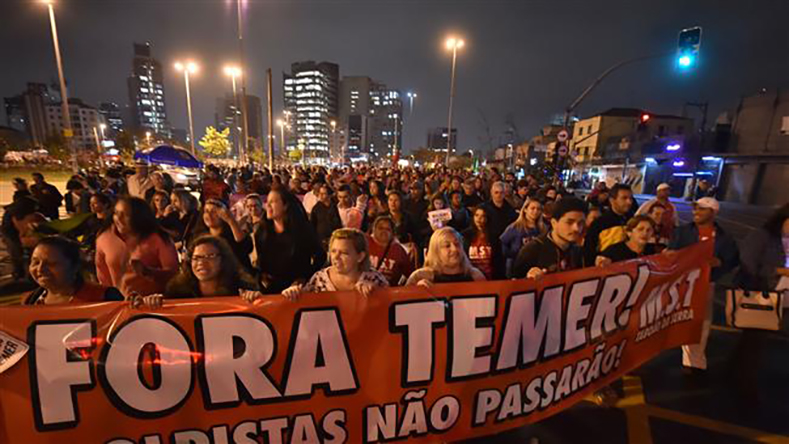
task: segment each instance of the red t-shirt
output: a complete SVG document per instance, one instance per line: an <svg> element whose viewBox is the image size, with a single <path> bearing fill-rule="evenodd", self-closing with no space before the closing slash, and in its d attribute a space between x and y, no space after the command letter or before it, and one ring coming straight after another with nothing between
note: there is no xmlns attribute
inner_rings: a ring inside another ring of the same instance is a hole
<svg viewBox="0 0 789 444"><path fill-rule="evenodd" d="M386 245L379 245L372 237L368 235L367 238L370 258L372 269L376 270L385 276L389 282L390 286L397 286L400 282L402 277L408 278L414 270L413 264L404 248L397 241L393 241L382 262L382 257L386 249Z"/></svg>
<svg viewBox="0 0 789 444"><path fill-rule="evenodd" d="M493 254L492 247L482 234L478 234L471 243L469 247L468 255L472 265L482 271L488 280L493 279Z"/></svg>
<svg viewBox="0 0 789 444"><path fill-rule="evenodd" d="M703 226L698 226L699 236L699 240L702 241L709 239L713 239L715 235L715 227L712 225L707 225Z"/></svg>

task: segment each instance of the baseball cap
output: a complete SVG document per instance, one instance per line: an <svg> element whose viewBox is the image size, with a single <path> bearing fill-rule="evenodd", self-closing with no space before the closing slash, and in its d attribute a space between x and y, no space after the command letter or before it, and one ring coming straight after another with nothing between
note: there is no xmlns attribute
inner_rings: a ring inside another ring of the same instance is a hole
<svg viewBox="0 0 789 444"><path fill-rule="evenodd" d="M709 197L704 197L694 202L697 207L702 208L711 209L717 213L720 207L718 202L715 198Z"/></svg>
<svg viewBox="0 0 789 444"><path fill-rule="evenodd" d="M657 186L657 191L660 191L664 189L669 189L671 188L669 184L665 183L662 183Z"/></svg>

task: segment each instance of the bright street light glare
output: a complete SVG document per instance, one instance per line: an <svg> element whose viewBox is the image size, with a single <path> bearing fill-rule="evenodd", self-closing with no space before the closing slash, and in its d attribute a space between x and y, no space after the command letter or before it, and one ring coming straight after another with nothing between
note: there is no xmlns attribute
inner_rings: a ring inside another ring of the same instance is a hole
<svg viewBox="0 0 789 444"><path fill-rule="evenodd" d="M682 67L688 67L692 65L693 59L692 57L687 55L682 55L678 60L679 65Z"/></svg>
<svg viewBox="0 0 789 444"><path fill-rule="evenodd" d="M198 66L193 62L188 62L187 67L190 73L196 73L198 69Z"/></svg>
<svg viewBox="0 0 789 444"><path fill-rule="evenodd" d="M452 49L455 47L456 43L456 39L454 38L448 38L446 41L446 48L451 50Z"/></svg>
<svg viewBox="0 0 789 444"><path fill-rule="evenodd" d="M277 119L276 124L281 127L284 125L284 121L281 119Z"/></svg>
<svg viewBox="0 0 789 444"><path fill-rule="evenodd" d="M235 66L225 66L224 69L224 73L229 76L234 77L239 77L241 74L241 70L239 67Z"/></svg>
<svg viewBox="0 0 789 444"><path fill-rule="evenodd" d="M179 62L176 62L174 65L175 69L179 71L182 71L184 68L183 64Z"/></svg>
<svg viewBox="0 0 789 444"><path fill-rule="evenodd" d="M106 129L106 124L100 124L99 126L102 130Z"/></svg>

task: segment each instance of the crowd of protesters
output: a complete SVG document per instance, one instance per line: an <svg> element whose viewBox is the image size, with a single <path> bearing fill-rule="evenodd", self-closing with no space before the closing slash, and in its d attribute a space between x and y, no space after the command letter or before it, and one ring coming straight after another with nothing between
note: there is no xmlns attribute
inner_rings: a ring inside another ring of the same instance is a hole
<svg viewBox="0 0 789 444"><path fill-rule="evenodd" d="M307 292L354 291L365 298L380 287L507 279L538 279L545 274L607 264L662 252L670 253L709 237L715 245L711 287L740 264L740 256L747 258L739 269L740 280L768 289L781 276L789 276L789 205L780 208L742 253L731 236L715 221L720 203L707 195L693 202L693 221L681 226L666 183L659 186L656 197L639 207L628 184L598 185L582 200L565 190L558 180L543 184L530 174L518 181L512 173L414 169L291 167L274 170L207 166L201 188L192 191L179 186L165 173L138 162L133 171L116 168L101 176L95 173L76 174L68 183L66 198L39 173L32 174L34 184L29 189L24 178L15 179L14 201L3 214L2 235L13 261L15 278L32 280L38 287L25 301L32 304L130 300L135 306L158 307L169 299L223 296L240 297L249 302L280 294L291 300ZM709 312L700 344L683 347L683 367L692 375L706 370L705 346L709 330ZM752 361L758 357L759 335L749 335L738 353ZM58 220L64 200L69 219Z"/></svg>

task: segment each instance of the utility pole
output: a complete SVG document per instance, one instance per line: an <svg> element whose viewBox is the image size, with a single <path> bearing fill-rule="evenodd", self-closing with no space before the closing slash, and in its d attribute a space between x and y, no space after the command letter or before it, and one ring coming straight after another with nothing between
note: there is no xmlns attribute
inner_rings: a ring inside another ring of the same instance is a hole
<svg viewBox="0 0 789 444"><path fill-rule="evenodd" d="M267 102L268 118L267 122L268 144L268 162L269 170L272 171L274 164L274 151L273 147L274 143L273 122L273 108L272 85L272 71L269 67L267 70Z"/></svg>
<svg viewBox="0 0 789 444"><path fill-rule="evenodd" d="M238 37L241 71L241 109L243 126L242 130L243 142L242 141L243 153L241 157L243 162L248 162L248 120L247 103L246 80L246 73L244 59L243 28L242 23L242 9L241 0L236 0L237 6L237 23Z"/></svg>

